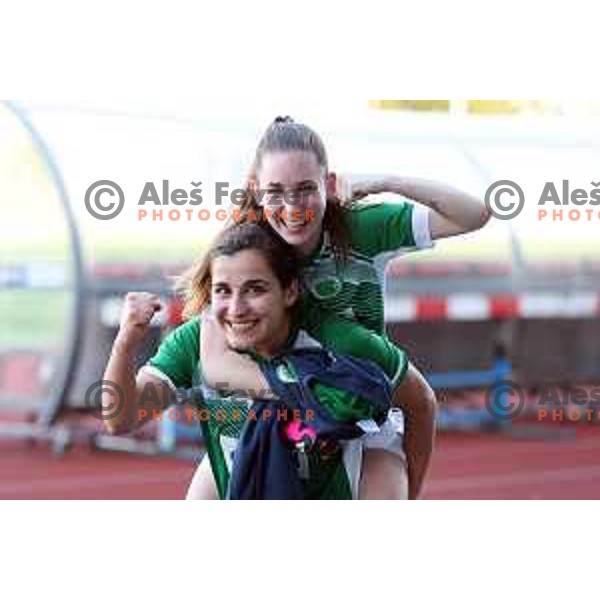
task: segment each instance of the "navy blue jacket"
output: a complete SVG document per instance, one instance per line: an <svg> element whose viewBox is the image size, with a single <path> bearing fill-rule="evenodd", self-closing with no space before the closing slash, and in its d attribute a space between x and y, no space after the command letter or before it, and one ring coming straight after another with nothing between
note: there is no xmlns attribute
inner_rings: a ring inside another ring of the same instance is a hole
<svg viewBox="0 0 600 600"><path fill-rule="evenodd" d="M260 361L261 369L278 401L256 401L253 406L257 418L246 422L233 458L229 495L229 499L306 499L306 487L300 475L292 446L285 441L282 431L286 424L277 413L285 408L289 412L297 408L303 416L307 410L314 411L314 419L304 422L315 430L319 440L333 439L337 441L353 439L362 436L365 432L355 423L358 419L348 422L338 420L320 403L310 384L316 381L329 387L351 392L362 398L375 408L375 420L379 426L386 420L391 403L391 386L388 378L380 368L371 362L331 352L318 348L288 350L285 355L273 359ZM285 370L290 364L297 377L297 381L290 381L280 375L282 366Z"/></svg>

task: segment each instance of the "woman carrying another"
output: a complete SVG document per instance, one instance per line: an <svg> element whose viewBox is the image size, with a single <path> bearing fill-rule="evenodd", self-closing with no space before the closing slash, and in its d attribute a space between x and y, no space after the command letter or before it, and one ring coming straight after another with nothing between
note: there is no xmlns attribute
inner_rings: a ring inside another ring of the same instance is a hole
<svg viewBox="0 0 600 600"><path fill-rule="evenodd" d="M298 327L297 315L300 266L292 249L265 226L245 224L224 231L204 259L188 273L188 302L186 312L190 319L166 337L154 358L136 374L134 370L134 359L155 312L161 308L158 298L152 294L136 293L127 296L118 333L104 376L123 390L124 403L120 411L111 412L113 399L108 393L102 399L108 418L105 424L111 433L129 433L175 401L178 389L202 387L202 397L198 405L209 415L201 420L210 462L206 478L212 486L216 481L219 497L256 497L357 498L361 492L361 457L370 424L377 426L386 420L391 398L391 387L383 371L371 363L357 361L350 363L341 355L316 372L316 378L309 389L299 370L307 357L311 360L330 356L316 341ZM275 373L290 390L304 386L298 397L311 396L319 418L315 421L286 416L282 421L272 422L266 438L261 437L258 424L278 401L271 398L240 397L239 393L226 395L205 385L201 360L201 312L211 308L212 325L219 330L231 349L262 369L262 374ZM293 456L302 492L289 493L289 456ZM282 482L273 476L265 478L264 473L283 473ZM319 435L320 427L340 434ZM250 411L255 411L259 419L249 419Z"/></svg>

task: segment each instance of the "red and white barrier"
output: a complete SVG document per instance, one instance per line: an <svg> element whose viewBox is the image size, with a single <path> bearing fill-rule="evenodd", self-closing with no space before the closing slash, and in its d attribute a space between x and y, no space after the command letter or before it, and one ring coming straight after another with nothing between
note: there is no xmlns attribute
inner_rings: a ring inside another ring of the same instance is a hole
<svg viewBox="0 0 600 600"><path fill-rule="evenodd" d="M548 293L539 292L513 295L507 294L490 295L482 294L450 294L446 296L402 296L386 299L385 321L392 322L471 321L506 320L515 318L530 319L550 318L555 319L600 318L600 294L593 292L580 292L568 294ZM114 327L118 326L124 298L115 296L102 299L100 307L100 320L105 327ZM181 301L173 299L163 300L165 308L155 316L152 325L158 327L181 324Z"/></svg>
<svg viewBox="0 0 600 600"><path fill-rule="evenodd" d="M450 294L446 296L424 296L420 297L404 296L386 300L385 321L392 322L449 321L482 321L495 319L504 320L515 318L531 319L546 318L564 319L600 317L600 294L594 292L554 293L537 292L512 295L461 294Z"/></svg>

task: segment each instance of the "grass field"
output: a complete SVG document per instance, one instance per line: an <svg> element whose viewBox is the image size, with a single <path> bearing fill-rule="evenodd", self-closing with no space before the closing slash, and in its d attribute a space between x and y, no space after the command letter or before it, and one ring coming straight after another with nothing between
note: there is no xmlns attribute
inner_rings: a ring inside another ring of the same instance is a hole
<svg viewBox="0 0 600 600"><path fill-rule="evenodd" d="M0 352L7 348L14 349L28 349L40 351L52 348L59 348L64 346L66 342L65 337L72 308L73 297L72 293L64 291L37 291L23 290L9 291L5 290L0 293L0 329L2 333L0 344Z"/></svg>

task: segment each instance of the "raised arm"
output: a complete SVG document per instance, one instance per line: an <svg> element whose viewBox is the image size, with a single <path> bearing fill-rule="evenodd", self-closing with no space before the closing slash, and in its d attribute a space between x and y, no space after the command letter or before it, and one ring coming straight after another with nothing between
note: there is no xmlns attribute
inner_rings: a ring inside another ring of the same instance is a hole
<svg viewBox="0 0 600 600"><path fill-rule="evenodd" d="M400 195L428 207L432 210L429 221L430 230L432 240L462 234L479 229L489 221L490 215L481 200L473 196L448 185L424 179L395 176L386 176L378 179L369 179L348 183L348 178L339 177L338 188L344 196L359 199L371 194L391 193Z"/></svg>
<svg viewBox="0 0 600 600"><path fill-rule="evenodd" d="M158 378L143 372L136 377L134 361L141 343L147 334L151 319L161 306L160 301L156 295L145 293L131 293L126 296L118 334L114 342L104 376L104 385L102 395L103 416L106 429L113 435L132 432L151 418L154 410L162 410L171 403L171 393L168 387ZM141 402L144 397L153 399L152 408Z"/></svg>

